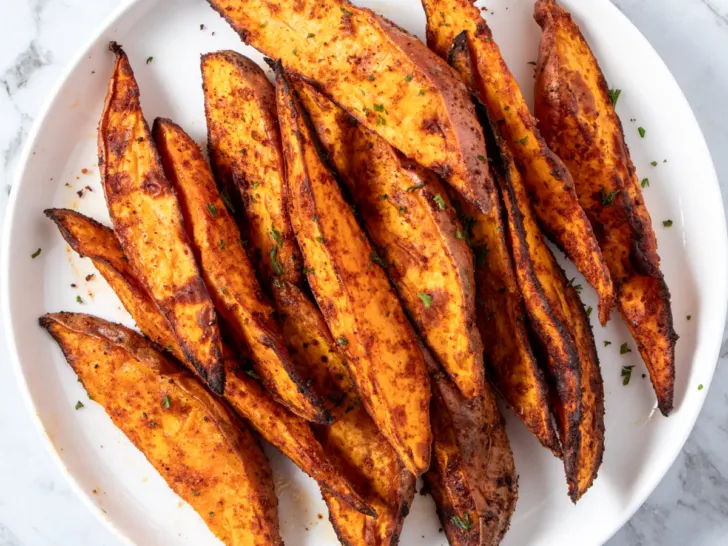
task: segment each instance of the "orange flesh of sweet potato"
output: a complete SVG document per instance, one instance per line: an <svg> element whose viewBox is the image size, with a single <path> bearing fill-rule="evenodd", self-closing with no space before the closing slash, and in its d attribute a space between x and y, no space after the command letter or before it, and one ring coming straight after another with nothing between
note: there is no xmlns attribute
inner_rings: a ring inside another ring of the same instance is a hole
<svg viewBox="0 0 728 546"><path fill-rule="evenodd" d="M141 111L138 88L128 58L118 45L113 43L109 46L117 56L98 130L99 163L106 200L117 237L139 278L171 326L180 348L202 378L220 395L224 390L225 375L221 352L221 342L215 309L199 271L183 225L182 215L173 187L164 175L158 154Z"/></svg>
<svg viewBox="0 0 728 546"><path fill-rule="evenodd" d="M243 341L251 354L255 370L261 377L263 384L285 405L293 412L310 421L327 423L331 420L322 401L301 376L291 360L284 342L283 335L274 318L274 308L265 300L255 276L255 272L240 242L240 235L233 219L228 213L216 187L212 174L197 145L180 127L168 120L157 119L154 124L153 133L167 177L174 185L203 275L219 313L234 332L236 339Z"/></svg>
<svg viewBox="0 0 728 546"><path fill-rule="evenodd" d="M545 354L551 381L556 397L554 408L559 425L566 475L572 500L577 501L593 482L601 463L604 449L603 387L595 345L588 318L574 288L568 281L547 245L536 221L525 185L506 146L484 108L481 106L483 122L490 147L496 174L507 213L511 249L513 253L516 275L533 331L540 343L541 352ZM456 39L450 54L451 61L466 81L472 81L471 56L464 33Z"/></svg>
<svg viewBox="0 0 728 546"><path fill-rule="evenodd" d="M322 489L365 513L370 513L371 509L352 488L345 478L340 475L314 436L308 423L279 404L251 377L243 371L232 350L223 345L223 353L227 375L225 400L268 441L320 484ZM172 354L192 371L193 367L185 359L168 324L135 276L114 235L112 230L74 211L61 209L50 209L45 212L58 226L63 236L72 248L82 256L89 257L116 294L144 334Z"/></svg>
<svg viewBox="0 0 728 546"><path fill-rule="evenodd" d="M506 65L486 23L471 0L422 0L427 16L427 40L430 47L445 59L456 36L465 30L468 43L473 55L475 90L491 116L496 121L521 172L534 206L534 211L545 233L567 254L599 296L599 316L603 325L608 320L615 298L613 285L608 270L591 226L579 203L570 174L559 157L550 150L541 136L521 92L520 87Z"/></svg>
<svg viewBox="0 0 728 546"><path fill-rule="evenodd" d="M279 65L277 77L277 102L287 173L292 224L306 264L308 282L332 334L347 358L347 364L366 409L409 470L418 477L429 467L431 439L429 423L429 383L424 361L413 332L383 270L370 262L372 248L341 195L336 181L320 159L302 111Z"/></svg>
<svg viewBox="0 0 728 546"><path fill-rule="evenodd" d="M40 323L55 339L92 399L103 407L114 423L146 457L174 491L193 507L216 536L225 543L249 546L283 545L278 529L277 503L269 463L255 438L241 421L220 401L208 392L191 374L176 367L139 335L123 327L88 315L65 313L57 313L41 316Z"/></svg>
<svg viewBox="0 0 728 546"><path fill-rule="evenodd" d="M344 111L303 81L297 80L294 85L329 158L357 207L368 233L378 250L371 259L385 266L409 315L427 343L464 394L469 398L481 394L484 388L483 347L476 325L472 255L444 188L435 175L401 157L389 144L354 120Z"/></svg>
<svg viewBox="0 0 728 546"><path fill-rule="evenodd" d="M622 127L611 100L607 83L596 59L571 16L552 1L538 1L534 15L544 31L540 48L536 85L536 110L540 128L550 147L564 160L573 176L580 202L593 226L616 288L618 307L637 344L649 371L661 412L667 416L673 408L674 375L675 371L674 354L677 337L673 327L670 294L661 271L656 239L634 166L624 139Z"/></svg>
<svg viewBox="0 0 728 546"><path fill-rule="evenodd" d="M215 175L230 203L242 208L239 215L251 257L263 283L267 285L270 279L277 278L296 284L301 282L301 259L288 217L284 167L275 104L274 88L258 65L234 51L220 51L203 55L201 64L208 134L209 155Z"/></svg>
<svg viewBox="0 0 728 546"><path fill-rule="evenodd" d="M482 138L467 91L448 66L415 38L369 10L356 7L343 0L301 0L296 2L253 0L243 3L236 0L209 0L210 5L221 14L241 36L242 40L273 59L280 59L285 69L315 83L318 89L357 119L411 159L436 171L481 210L486 211L492 206L484 189L490 181L488 171L477 158L485 154Z"/></svg>

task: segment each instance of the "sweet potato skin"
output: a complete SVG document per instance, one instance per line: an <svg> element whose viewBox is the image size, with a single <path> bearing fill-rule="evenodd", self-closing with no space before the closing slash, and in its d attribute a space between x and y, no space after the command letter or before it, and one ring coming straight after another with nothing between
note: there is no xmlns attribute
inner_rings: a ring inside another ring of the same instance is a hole
<svg viewBox="0 0 728 546"><path fill-rule="evenodd" d="M481 397L466 399L458 391L452 381L444 375L425 349L433 384L432 414L434 439L432 467L424 476L425 482L435 501L440 520L451 545L495 546L500 543L508 529L518 496L518 482L512 450L505 429L505 424L493 394L488 387Z"/></svg>
<svg viewBox="0 0 728 546"><path fill-rule="evenodd" d="M674 330L670 302L670 294L661 272L656 239L634 167L624 137L622 126L611 101L607 83L597 61L577 26L568 13L552 1L539 0L535 7L535 18L543 30L537 69L535 110L541 131L550 147L563 159L573 176L580 202L593 226L615 285L618 307L637 344L650 373L660 411L666 416L672 411L675 372L674 353L677 336Z"/></svg>
<svg viewBox="0 0 728 546"><path fill-rule="evenodd" d="M268 279L277 278L296 284L301 283L301 258L287 213L287 198L284 180L285 173L275 106L275 95L273 87L260 67L249 59L233 51L219 51L203 55L201 65L208 132L208 150L215 177L236 209L253 263L260 275L261 282L267 287Z"/></svg>
<svg viewBox="0 0 728 546"><path fill-rule="evenodd" d="M219 314L234 332L237 339L242 340L252 356L253 366L270 392L292 411L307 420L328 424L331 419L322 401L302 377L289 356L281 331L274 317L274 309L264 296L256 279L254 269L240 241L240 233L222 201L209 168L198 146L180 127L169 120L157 119L154 124L153 134L167 177L175 187L184 217L203 276Z"/></svg>
<svg viewBox="0 0 728 546"><path fill-rule="evenodd" d="M210 5L221 14L241 36L242 40L274 59L280 59L285 69L314 83L319 90L405 155L440 174L481 210L487 211L491 204L482 186L490 182L488 172L477 158L485 154L481 133L474 120L473 109L466 90L449 67L418 40L368 9L359 8L343 0L302 0L294 3L282 1L254 0L242 4L234 0L209 0Z"/></svg>
<svg viewBox="0 0 728 546"><path fill-rule="evenodd" d="M546 243L537 223L525 185L508 149L485 108L479 105L488 145L492 155L495 175L506 210L509 237L516 275L531 326L547 364L552 388L555 394L554 408L559 426L565 470L571 498L576 502L592 483L601 464L604 447L604 415L603 387L595 345L588 318L574 288L569 282ZM451 61L466 81L473 81L471 56L464 33L456 38L450 54Z"/></svg>
<svg viewBox="0 0 728 546"><path fill-rule="evenodd" d="M277 71L277 101L287 173L292 224L307 267L307 279L328 326L347 359L347 364L366 409L411 472L417 476L423 473L429 465L431 438L429 423L429 383L424 361L411 328L383 270L369 261L372 249L341 194L336 181L321 160L300 106L279 65Z"/></svg>
<svg viewBox="0 0 728 546"><path fill-rule="evenodd" d="M206 391L193 375L176 367L139 335L123 327L88 315L65 313L57 313L41 316L40 323L55 339L92 399L102 405L113 421L146 457L174 491L195 509L215 535L227 544L260 545L283 545L278 530L277 503L269 464L257 441L244 424L222 403Z"/></svg>
<svg viewBox="0 0 728 546"><path fill-rule="evenodd" d="M183 224L181 211L173 187L165 176L148 127L143 117L139 99L139 90L127 56L119 46L113 42L109 45L116 55L114 70L110 79L103 111L98 130L99 163L106 200L115 231L132 266L169 323L183 352L204 380L220 395L224 390L225 376L221 353L221 342L215 309L196 264Z"/></svg>
<svg viewBox="0 0 728 546"><path fill-rule="evenodd" d="M277 402L243 368L231 349L223 344L227 380L224 397L237 413L255 428L261 436L287 456L305 472L318 482L322 489L365 513L370 513L371 508L366 504L334 466L314 436L309 424ZM82 256L90 259L117 295L142 332L159 346L169 352L194 372L194 367L186 360L168 324L145 290L137 280L111 229L77 212L65 209L50 209L45 212L58 226L63 236L72 248Z"/></svg>
<svg viewBox="0 0 728 546"><path fill-rule="evenodd" d="M541 136L515 79L510 72L488 27L472 0L422 0L427 16L427 40L430 47L445 59L456 36L465 30L474 61L474 78L478 95L492 118L497 121L509 148L523 176L534 206L534 211L545 233L567 254L599 296L599 314L602 324L606 323L614 304L614 288L606 265L590 223L579 203L570 174L559 157L550 150Z"/></svg>
<svg viewBox="0 0 728 546"><path fill-rule="evenodd" d="M382 139L364 127L307 83L294 80L294 85L329 159L349 193L377 250L372 259L385 266L412 321L434 353L467 398L480 395L484 388L483 347L476 324L472 253L443 186L434 174L404 158Z"/></svg>

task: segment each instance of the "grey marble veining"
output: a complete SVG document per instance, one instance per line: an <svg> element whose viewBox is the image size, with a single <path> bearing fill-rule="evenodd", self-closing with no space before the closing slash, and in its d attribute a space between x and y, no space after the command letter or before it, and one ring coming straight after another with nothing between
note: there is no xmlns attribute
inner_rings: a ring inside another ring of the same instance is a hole
<svg viewBox="0 0 728 546"><path fill-rule="evenodd" d="M0 3L0 221L4 214L12 177L22 145L47 93L77 48L86 40L89 28L95 28L121 0L6 0ZM687 444L664 480L630 521L610 541L608 546L715 546L728 544L728 363L728 335L724 335L718 367L703 410ZM4 347L0 347L0 538L0 546L96 545L118 546L118 542L72 493L44 447L20 398ZM708 142L719 176L724 203L728 203L728 36L728 0L612 0L643 33L665 61L688 98Z"/></svg>

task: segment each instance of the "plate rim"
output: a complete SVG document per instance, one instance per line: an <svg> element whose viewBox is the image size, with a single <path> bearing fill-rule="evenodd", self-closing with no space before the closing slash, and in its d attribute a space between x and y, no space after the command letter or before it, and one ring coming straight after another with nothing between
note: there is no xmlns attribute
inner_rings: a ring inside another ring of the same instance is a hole
<svg viewBox="0 0 728 546"><path fill-rule="evenodd" d="M51 113L56 100L72 74L92 47L104 33L108 32L119 19L143 0L123 0L99 25L98 31L94 33L82 44L63 69L44 101L33 123L22 149L12 181L12 188L7 204L0 250L0 311L10 364L25 405L46 449L74 493L98 520L117 538L125 544L134 545L132 539L109 519L81 486L76 478L66 467L61 456L39 416L26 379L17 349L15 327L11 320L9 271L11 266L9 250L20 186L24 177L42 126ZM660 469L655 480L631 501L621 518L615 518L615 526L602 537L596 537L599 544L606 543L629 521L662 481L682 451L702 411L717 366L722 338L719 334L714 341L705 341L706 350L712 357L712 363L703 382L705 386L697 407L687 419L688 425L677 435L678 441L673 443L673 452L660 460ZM660 67L674 82L683 106L690 115L689 121L693 126L700 138L692 145L701 148L707 160L705 168L713 183L708 182L708 187L717 192L723 216L722 230L715 234L724 249L728 247L728 221L713 160L702 130L693 110L682 89L665 62L649 41L629 18L609 0L602 0L602 5L631 30L641 47L651 51ZM728 279L725 280L719 299L724 302L722 308L718 310L722 316L721 326L725 327L728 310ZM728 252L724 252L718 268L728 274ZM156 5L164 0L155 0Z"/></svg>

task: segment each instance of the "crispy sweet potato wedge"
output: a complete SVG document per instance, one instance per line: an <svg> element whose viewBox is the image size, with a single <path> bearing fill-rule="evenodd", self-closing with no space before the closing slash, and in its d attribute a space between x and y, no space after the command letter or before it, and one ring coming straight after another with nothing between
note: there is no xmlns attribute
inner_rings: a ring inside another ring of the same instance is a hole
<svg viewBox="0 0 728 546"><path fill-rule="evenodd" d="M119 45L113 42L109 45L117 57L109 84L98 132L99 166L108 207L115 231L133 268L169 323L186 358L217 394L224 392L225 375L221 352L221 342L215 309L199 271L183 225L182 215L173 187L165 176L147 124L143 118L139 98L139 89L127 57Z"/></svg>
<svg viewBox="0 0 728 546"><path fill-rule="evenodd" d="M203 277L219 313L235 334L235 338L243 341L251 354L254 367L268 390L293 412L310 421L328 424L331 419L322 401L301 375L290 358L280 329L274 318L274 309L266 300L255 277L255 272L240 241L240 233L222 201L209 168L198 146L180 127L169 120L157 119L154 124L153 133L167 177L174 185L202 272Z"/></svg>
<svg viewBox="0 0 728 546"><path fill-rule="evenodd" d="M39 322L57 342L92 399L102 405L113 421L146 457L173 490L195 509L215 535L227 544L260 545L283 544L278 531L277 503L269 464L255 437L230 409L207 391L192 374L178 368L138 334L120 325L87 315L62 312L44 315Z"/></svg>
<svg viewBox="0 0 728 546"><path fill-rule="evenodd" d="M508 529L518 496L518 482L512 450L505 429L505 424L493 394L488 387L481 397L466 400L424 349L433 382L432 417L434 442L432 467L424 476L425 482L435 501L439 517L451 545L474 546L498 545Z"/></svg>
<svg viewBox="0 0 728 546"><path fill-rule="evenodd" d="M312 124L332 164L356 205L373 244L379 249L371 258L385 266L410 317L428 345L466 397L481 395L484 388L483 347L476 324L472 253L443 186L434 174L404 158L380 137L364 127L311 86L301 80L293 80L301 101L311 117Z"/></svg>
<svg viewBox="0 0 728 546"><path fill-rule="evenodd" d="M440 174L481 210L488 211L491 205L484 186L490 182L488 171L477 157L486 155L482 138L466 89L450 69L418 40L369 10L357 7L344 0L301 0L297 2L253 0L243 3L236 0L208 0L212 7L223 16L247 43L274 59L280 59L285 69L315 83L319 89L363 124L410 158Z"/></svg>
<svg viewBox="0 0 728 546"><path fill-rule="evenodd" d="M276 113L274 89L261 68L249 59L233 51L220 51L203 55L201 63L210 159L216 179L230 198L228 202L241 209L239 215L251 257L263 283L275 277L297 284L301 281L301 259L287 213L283 159Z"/></svg>
<svg viewBox="0 0 728 546"><path fill-rule="evenodd" d="M608 320L615 298L609 272L590 224L579 203L571 176L561 160L546 145L538 130L517 82L509 70L496 43L492 39L491 32L472 0L422 0L427 16L427 44L445 59L456 36L464 31L473 56L475 91L488 110L491 117L496 120L523 176L531 197L535 213L545 233L567 254L599 296L599 316L603 325Z"/></svg>
<svg viewBox="0 0 728 546"><path fill-rule="evenodd" d="M347 364L366 409L409 470L418 477L429 467L431 437L429 422L429 383L424 361L411 328L384 271L370 260L372 248L345 201L332 174L322 162L302 110L279 65L277 69L277 102L286 166L292 224L307 267L307 279L332 334L347 357Z"/></svg>
<svg viewBox="0 0 728 546"><path fill-rule="evenodd" d="M661 412L667 416L673 408L674 374L674 353L677 336L674 330L670 302L670 294L661 272L656 239L634 166L624 139L621 123L615 111L606 81L597 61L580 31L568 13L551 0L536 2L535 18L543 30L537 69L535 113L539 119L539 126L548 144L565 162L573 176L580 202L593 226L616 288L618 306L648 368Z"/></svg>
<svg viewBox="0 0 728 546"><path fill-rule="evenodd" d="M525 185L506 144L482 104L478 103L478 108L493 161L495 176L500 188L507 214L507 221L517 280L523 296L531 327L540 343L541 353L545 355L555 398L554 407L558 423L570 496L576 502L592 483L601 464L604 447L604 415L603 386L594 341L588 318L574 287L569 282L546 243L537 223ZM473 80L472 60L465 33L456 38L448 57L467 83Z"/></svg>
<svg viewBox="0 0 728 546"><path fill-rule="evenodd" d="M319 483L322 490L365 513L371 513L371 509L340 474L315 438L308 423L279 404L250 376L243 369L230 348L223 345L223 353L227 375L225 400L270 443ZM71 247L82 256L89 257L117 295L142 332L159 346L166 349L191 370L195 371L180 349L169 326L148 294L137 280L134 273L120 248L112 230L77 212L65 209L50 209L45 212L58 226L62 234Z"/></svg>

